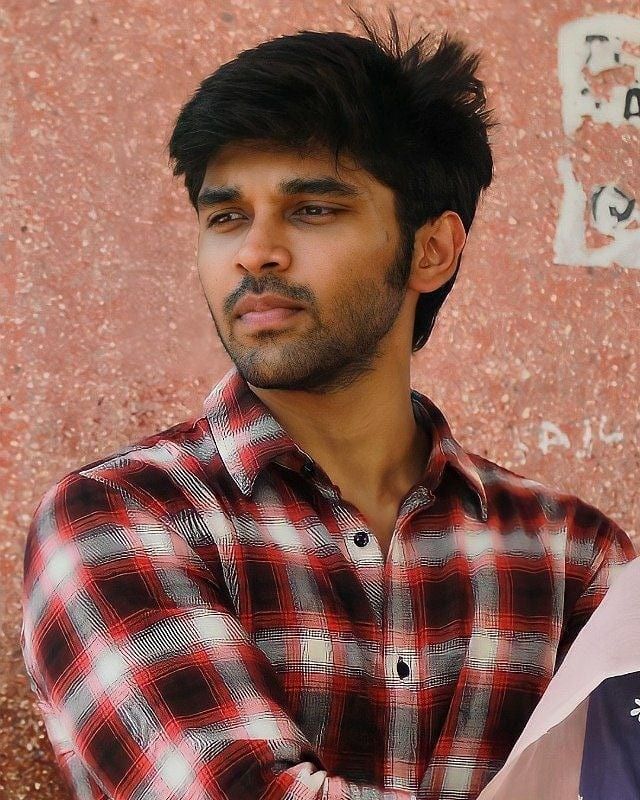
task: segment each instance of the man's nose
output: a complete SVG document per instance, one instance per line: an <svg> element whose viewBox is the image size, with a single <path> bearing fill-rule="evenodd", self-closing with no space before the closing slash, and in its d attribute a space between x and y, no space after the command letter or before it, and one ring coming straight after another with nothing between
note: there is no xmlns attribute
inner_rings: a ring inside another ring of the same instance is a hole
<svg viewBox="0 0 640 800"><path fill-rule="evenodd" d="M274 224L267 221L259 222L255 220L247 232L236 254L236 267L258 275L266 269L275 270L287 269L291 262L291 254L283 239L282 235Z"/></svg>

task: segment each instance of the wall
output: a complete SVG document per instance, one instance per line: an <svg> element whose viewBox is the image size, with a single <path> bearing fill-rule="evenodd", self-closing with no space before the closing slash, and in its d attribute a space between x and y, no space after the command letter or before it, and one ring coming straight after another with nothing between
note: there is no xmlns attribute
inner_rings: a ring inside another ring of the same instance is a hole
<svg viewBox="0 0 640 800"><path fill-rule="evenodd" d="M194 269L195 218L180 184L171 177L164 148L177 110L203 77L237 52L264 39L301 28L357 30L346 4L338 0L194 0L188 3L103 0L4 0L0 15L0 136L2 277L1 492L0 575L4 589L0 611L0 798L69 798L59 778L24 674L19 646L21 571L25 534L37 500L48 487L68 471L199 412L202 399L230 365L213 329ZM632 0L543 2L539 0L419 0L396 7L401 22L412 20L413 30L452 28L486 53L482 73L502 127L494 132L496 179L478 214L457 283L428 346L415 357L413 384L446 410L455 434L467 447L521 473L580 495L617 520L638 543L640 524L638 493L638 308L640 301L638 227L638 115L633 94L640 38L618 47L616 30L634 39L638 29L620 17L571 31L564 25L599 13L640 17L640 7ZM384 2L358 6L384 15ZM565 55L562 70L557 69L559 42Z"/></svg>

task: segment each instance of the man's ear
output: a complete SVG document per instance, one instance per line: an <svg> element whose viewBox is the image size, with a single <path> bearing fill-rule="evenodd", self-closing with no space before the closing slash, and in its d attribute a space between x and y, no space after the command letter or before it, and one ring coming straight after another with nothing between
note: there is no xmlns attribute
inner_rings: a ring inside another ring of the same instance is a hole
<svg viewBox="0 0 640 800"><path fill-rule="evenodd" d="M415 232L414 247L409 283L409 287L420 293L433 292L445 283L454 273L466 241L466 234L463 223L458 214L452 211L446 211L436 219L426 223Z"/></svg>

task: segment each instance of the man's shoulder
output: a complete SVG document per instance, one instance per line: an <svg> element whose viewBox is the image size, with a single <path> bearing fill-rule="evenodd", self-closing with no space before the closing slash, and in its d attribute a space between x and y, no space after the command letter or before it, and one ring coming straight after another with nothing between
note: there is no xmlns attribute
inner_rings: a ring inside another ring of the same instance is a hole
<svg viewBox="0 0 640 800"><path fill-rule="evenodd" d="M181 421L163 430L148 434L95 461L83 465L72 471L83 473L96 473L100 471L122 467L134 462L143 463L171 464L173 459L190 458L200 461L210 461L218 453L206 417L198 416Z"/></svg>
<svg viewBox="0 0 640 800"><path fill-rule="evenodd" d="M600 563L607 552L614 553L611 557L622 563L636 558L635 547L628 535L617 522L600 509L573 493L554 487L512 471L476 454L466 453L476 469L485 491L491 526L520 544L526 539L539 541L548 553L562 554L567 561L584 568Z"/></svg>
<svg viewBox="0 0 640 800"><path fill-rule="evenodd" d="M489 507L502 518L509 519L515 516L521 519L528 520L535 524L570 524L581 528L596 527L604 523L615 524L597 507L573 493L521 474L477 454L467 453L477 472L486 494Z"/></svg>
<svg viewBox="0 0 640 800"><path fill-rule="evenodd" d="M94 491L111 491L131 498L151 509L168 510L185 499L185 484L203 482L213 490L223 478L224 470L206 415L187 419L163 430L149 434L95 460L81 465L66 473L51 486L42 499L62 494L70 496L92 492L91 485L100 484L102 488Z"/></svg>

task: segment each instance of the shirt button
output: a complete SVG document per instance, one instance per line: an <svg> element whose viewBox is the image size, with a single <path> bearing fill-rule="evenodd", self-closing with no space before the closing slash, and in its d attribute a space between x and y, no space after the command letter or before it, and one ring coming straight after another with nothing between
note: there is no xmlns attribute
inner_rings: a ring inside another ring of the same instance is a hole
<svg viewBox="0 0 640 800"><path fill-rule="evenodd" d="M396 667L397 673L399 677L403 679L407 677L410 673L410 669L407 663L403 661L402 657L399 657Z"/></svg>
<svg viewBox="0 0 640 800"><path fill-rule="evenodd" d="M363 547L367 545L369 541L369 534L365 531L359 531L354 535L353 540L356 545L360 547Z"/></svg>
<svg viewBox="0 0 640 800"><path fill-rule="evenodd" d="M314 471L314 462L310 460L306 460L301 469L301 473L306 477L313 475Z"/></svg>

